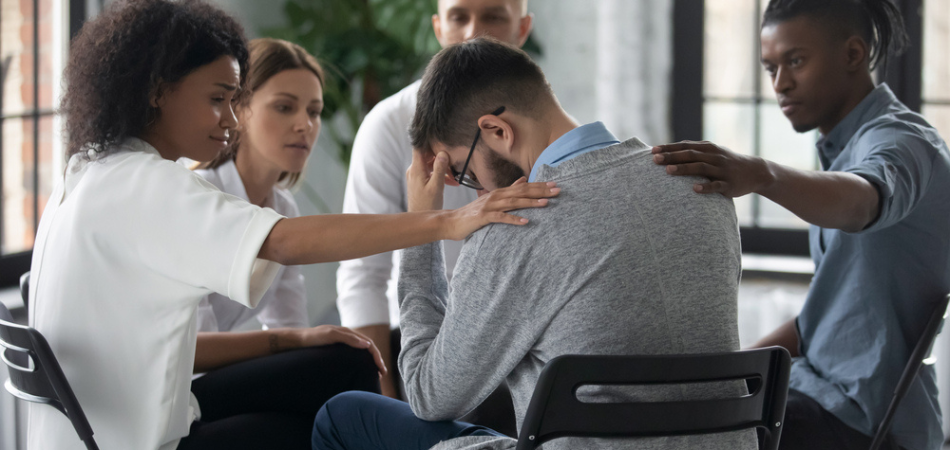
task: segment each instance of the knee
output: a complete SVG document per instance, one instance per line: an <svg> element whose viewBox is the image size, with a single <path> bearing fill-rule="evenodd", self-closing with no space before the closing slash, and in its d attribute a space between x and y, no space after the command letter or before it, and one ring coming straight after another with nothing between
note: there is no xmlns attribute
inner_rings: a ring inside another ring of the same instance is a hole
<svg viewBox="0 0 950 450"><path fill-rule="evenodd" d="M292 367L286 367L286 372L292 373L294 377L300 380L307 380L320 379L327 376L328 367L333 367L332 373L339 381L341 391L356 390L380 393L378 369L372 354L366 349L353 348L344 344L335 344L326 346L305 348L293 351L301 357L295 359Z"/></svg>
<svg viewBox="0 0 950 450"><path fill-rule="evenodd" d="M379 381L379 369L371 352L365 349L359 349L347 346L336 347L345 365L350 368L351 374L350 380L351 380L350 390L372 392L377 394L381 393Z"/></svg>
<svg viewBox="0 0 950 450"><path fill-rule="evenodd" d="M353 435L355 429L361 427L361 419L367 411L374 410L373 402L377 395L365 392L350 391L336 395L324 404L318 412L315 418L312 434L312 447L316 450L330 450L343 449L347 447L342 440L344 436ZM359 436L363 433L354 433Z"/></svg>
<svg viewBox="0 0 950 450"><path fill-rule="evenodd" d="M332 399L323 405L316 415L312 432L311 442L313 450L331 450L337 448L334 444L335 436L339 436L334 428L333 421L330 414L327 409L327 405L335 399Z"/></svg>

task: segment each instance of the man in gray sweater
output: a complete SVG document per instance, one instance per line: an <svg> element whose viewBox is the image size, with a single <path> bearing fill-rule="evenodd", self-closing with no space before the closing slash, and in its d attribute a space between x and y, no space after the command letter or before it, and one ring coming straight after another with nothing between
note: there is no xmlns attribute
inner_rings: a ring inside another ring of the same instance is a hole
<svg viewBox="0 0 950 450"><path fill-rule="evenodd" d="M652 162L651 149L635 138L619 143L600 122L579 126L559 105L540 69L522 51L490 39L477 39L442 50L430 63L421 87L410 135L418 152L412 170L423 170L423 155L429 154L434 179L453 172L455 182L481 191L507 186L527 175L530 181L555 181L563 193L547 207L519 212L529 222L523 227L489 226L471 236L461 252L450 291L444 272L443 251L438 243L409 249L403 255L399 291L403 336L399 364L410 405L372 394L345 393L329 401L316 417L313 439L314 449L511 449L516 441L486 428L456 421L486 398L502 380L511 388L519 428L541 371L547 361L562 354L687 354L738 350L736 299L741 266L738 230L732 201L721 196L696 196L691 188L695 180L671 177ZM754 430L712 435L616 440L560 438L544 445L544 449L755 449ZM743 395L745 385L725 384L582 390L582 395L592 401L637 401L689 399ZM410 211L442 208L410 199Z"/></svg>

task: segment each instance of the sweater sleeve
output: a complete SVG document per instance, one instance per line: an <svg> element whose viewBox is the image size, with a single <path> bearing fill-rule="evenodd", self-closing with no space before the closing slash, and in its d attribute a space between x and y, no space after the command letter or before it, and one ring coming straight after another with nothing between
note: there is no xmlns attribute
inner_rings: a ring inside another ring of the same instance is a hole
<svg viewBox="0 0 950 450"><path fill-rule="evenodd" d="M525 359L555 313L556 306L538 301L537 293L520 280L530 268L523 256L507 250L495 224L477 232L464 247L452 281L451 295L446 281L441 244L430 244L405 250L402 259L402 270L399 281L400 319L402 331L402 351L399 357L399 367L405 383L407 398L415 414L425 420L457 419L477 406Z"/></svg>

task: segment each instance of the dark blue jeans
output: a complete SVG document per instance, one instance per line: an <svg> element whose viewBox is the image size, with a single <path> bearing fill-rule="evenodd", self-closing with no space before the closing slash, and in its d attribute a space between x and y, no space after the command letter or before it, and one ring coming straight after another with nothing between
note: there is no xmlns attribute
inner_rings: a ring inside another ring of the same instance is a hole
<svg viewBox="0 0 950 450"><path fill-rule="evenodd" d="M475 435L486 436L505 436L500 433L485 427L457 421L428 422L416 417L407 403L372 393L352 391L340 394L332 398L321 408L316 417L312 437L312 449L320 450L427 450L442 441L458 437Z"/></svg>

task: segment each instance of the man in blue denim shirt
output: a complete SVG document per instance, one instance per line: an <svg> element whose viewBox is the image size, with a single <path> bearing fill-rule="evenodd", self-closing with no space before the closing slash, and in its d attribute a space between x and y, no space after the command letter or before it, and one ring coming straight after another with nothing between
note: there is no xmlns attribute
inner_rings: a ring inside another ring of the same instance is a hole
<svg viewBox="0 0 950 450"><path fill-rule="evenodd" d="M875 87L870 73L879 60L902 45L905 37L899 13L890 0L771 0L763 21L761 56L784 114L799 133L817 128L823 136L817 145L823 172L799 171L759 158L737 154L710 143L681 143L654 148L655 160L674 175L703 175L710 181L693 186L700 194L719 192L732 197L758 192L811 223L810 246L817 269L801 315L755 345L782 345L798 358L792 369L782 449L867 448L887 408L902 371L936 303L950 291L950 153L935 129L897 100L886 84ZM885 448L939 450L943 440L934 370L929 366L922 371L899 408Z"/></svg>

